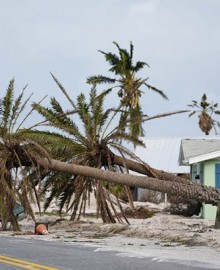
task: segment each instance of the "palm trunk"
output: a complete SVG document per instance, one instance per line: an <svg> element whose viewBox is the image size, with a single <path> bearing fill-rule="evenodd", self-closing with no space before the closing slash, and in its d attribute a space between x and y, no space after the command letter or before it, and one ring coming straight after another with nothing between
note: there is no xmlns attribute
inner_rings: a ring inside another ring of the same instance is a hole
<svg viewBox="0 0 220 270"><path fill-rule="evenodd" d="M2 201L1 207L4 212L2 218L2 231L7 230L7 224L10 223L13 230L14 231L20 231L20 228L17 220L13 212L14 206L15 206L15 202L13 192L13 187L10 170L9 170L4 173L3 173L2 177L4 178L2 181L4 180L4 183L7 187L4 194L0 194L3 195L1 199Z"/></svg>
<svg viewBox="0 0 220 270"><path fill-rule="evenodd" d="M170 181L166 181L155 178L126 174L119 173L92 168L90 167L71 164L52 159L50 161L47 159L38 158L37 161L40 166L51 170L64 172L68 172L74 174L90 177L104 181L112 183L117 184L127 185L135 187L140 187L142 188L180 196L187 199L194 199L198 201L216 205L220 199L220 190L213 187L209 187L188 181L187 184L178 182L172 182L172 177L170 177ZM185 181L184 177L182 181Z"/></svg>
<svg viewBox="0 0 220 270"><path fill-rule="evenodd" d="M5 201L5 193L2 191L4 191L2 185L1 181L0 183L0 216L1 230L5 231L7 228L6 216Z"/></svg>
<svg viewBox="0 0 220 270"><path fill-rule="evenodd" d="M191 183L188 179L177 176L171 173L165 172L151 167L146 163L139 163L129 159L126 159L120 156L113 154L113 163L119 166L126 166L126 168L135 172L146 175L150 177L154 177L159 179L161 180L177 182L186 184L190 184Z"/></svg>

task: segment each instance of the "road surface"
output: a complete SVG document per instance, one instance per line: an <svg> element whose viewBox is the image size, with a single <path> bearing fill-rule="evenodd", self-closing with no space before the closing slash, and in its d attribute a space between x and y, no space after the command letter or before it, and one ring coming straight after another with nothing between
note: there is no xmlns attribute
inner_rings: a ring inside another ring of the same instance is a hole
<svg viewBox="0 0 220 270"><path fill-rule="evenodd" d="M147 257L135 255L128 252L110 251L104 251L94 246L81 245L76 243L64 243L56 241L48 241L9 236L0 236L0 270L26 269L39 270L43 269L52 270L62 269L69 270L131 270L191 270L214 269L220 269L210 264L199 264L198 262L190 261L170 260L157 257Z"/></svg>

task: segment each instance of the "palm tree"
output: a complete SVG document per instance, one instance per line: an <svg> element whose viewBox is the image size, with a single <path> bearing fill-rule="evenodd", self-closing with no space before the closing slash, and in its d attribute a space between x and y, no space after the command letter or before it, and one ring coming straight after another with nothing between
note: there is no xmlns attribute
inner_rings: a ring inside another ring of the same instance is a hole
<svg viewBox="0 0 220 270"><path fill-rule="evenodd" d="M133 154L117 141L119 139L139 145L144 145L142 141L135 138L130 135L125 133L120 125L109 132L109 125L117 114L116 110L110 109L104 110L104 100L109 91L107 91L98 96L95 87L91 89L88 103L84 94L78 95L76 103L71 99L64 88L56 78L52 75L61 90L70 102L71 110L67 111L63 111L62 107L55 98L51 98L51 108L44 107L38 104L34 104L34 108L47 120L47 124L57 129L59 133L44 132L46 133L34 131L29 133L30 137L40 142L42 135L42 141L44 145L56 159L64 160L68 163L86 166L113 171L117 171L121 168L113 163L113 158L112 149L123 155L128 155L133 156ZM45 187L44 191L50 190L50 196L46 199L45 208L47 207L53 198L59 198L60 202L60 212L65 205L68 210L72 210L71 220L81 217L79 216L84 212L90 197L90 193L94 192L97 202L97 214L101 216L104 222L116 222L115 217L121 223L121 217L116 210L110 193L114 188L114 186L95 179L92 177L83 177L79 175L52 173L45 178ZM118 199L117 199L118 207L122 209ZM129 195L130 195L128 187L125 188ZM132 203L131 195L129 198Z"/></svg>
<svg viewBox="0 0 220 270"><path fill-rule="evenodd" d="M37 152L39 156L46 157L45 153L40 146L25 137L25 130L21 127L33 110L31 110L21 121L20 119L32 95L31 95L23 102L25 87L21 93L17 98L14 98L14 78L10 82L5 95L0 103L0 182L0 214L2 226L2 229L5 230L8 222L11 222L13 230L19 230L19 225L13 213L13 209L17 201L21 202L25 208L26 212L30 214L34 220L34 216L29 201L29 194L33 187L32 183L28 179L28 168L33 166L31 156ZM41 155L42 151L44 155Z"/></svg>
<svg viewBox="0 0 220 270"><path fill-rule="evenodd" d="M210 103L207 101L207 97L206 94L203 94L202 98L200 103L194 100L193 99L192 104L188 105L190 107L195 109L189 114L189 118L190 117L195 114L198 113L199 121L199 126L202 131L208 136L212 128L214 128L216 132L216 126L220 127L220 123L214 119L213 118L213 114L220 114L220 112L218 109L217 111L218 103Z"/></svg>
<svg viewBox="0 0 220 270"><path fill-rule="evenodd" d="M144 86L153 91L157 93L164 98L168 99L164 92L151 85L147 83L148 78L143 79L143 78L137 76L137 73L145 66L150 66L146 63L141 61L137 61L134 65L133 60L133 50L134 48L132 43L130 43L130 49L129 53L126 49L121 49L117 42L113 42L117 48L119 53L119 56L110 52L106 53L107 52L100 51L105 57L106 61L110 64L111 68L108 70L113 73L118 77L113 78L100 75L96 76L92 76L87 79L87 82L94 85L106 83L111 84L115 84L114 88L118 88L118 95L120 99L120 103L119 107L121 110L121 118L120 120L123 124L130 117L129 125L130 133L136 138L144 135L144 131L142 125L142 110L140 102L140 98L143 92L141 89L143 85Z"/></svg>

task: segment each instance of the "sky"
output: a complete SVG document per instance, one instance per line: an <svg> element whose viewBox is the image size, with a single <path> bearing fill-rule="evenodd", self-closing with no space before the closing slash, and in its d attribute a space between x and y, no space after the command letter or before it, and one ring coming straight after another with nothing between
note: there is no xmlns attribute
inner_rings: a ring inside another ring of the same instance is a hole
<svg viewBox="0 0 220 270"><path fill-rule="evenodd" d="M0 98L4 95L10 79L15 78L15 95L17 95L27 83L27 95L33 92L33 100L38 101L48 94L48 98L43 103L49 103L49 97L56 96L65 107L67 104L50 75L51 71L64 86L73 99L81 92L88 94L90 87L86 83L86 79L90 76L99 74L113 76L108 71L109 67L99 50L116 53L118 52L112 41L116 41L123 48L129 49L131 41L134 46L134 61L140 60L148 63L150 68L145 67L140 73L141 77L145 78L149 77L148 83L164 91L170 100L165 100L155 92L145 89L141 101L143 112L149 116L190 108L186 107L193 100L199 101L205 92L208 100L220 103L220 77L220 0L111 0L106 1L100 0L63 0L0 0L0 57L1 61L0 72ZM198 126L198 116L188 117L187 113L154 120L145 122L144 127L146 137L189 136L204 136ZM108 103L112 105L118 102L116 94ZM36 121L39 117L35 115L31 122ZM220 121L220 115L215 118Z"/></svg>

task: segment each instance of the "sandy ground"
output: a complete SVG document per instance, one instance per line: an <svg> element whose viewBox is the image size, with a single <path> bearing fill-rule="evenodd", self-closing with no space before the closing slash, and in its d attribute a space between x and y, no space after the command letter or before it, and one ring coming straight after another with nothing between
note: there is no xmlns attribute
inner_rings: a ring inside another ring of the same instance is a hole
<svg viewBox="0 0 220 270"><path fill-rule="evenodd" d="M189 218L176 215L171 215L162 211L163 205L156 206L145 202L144 206L152 209L156 209L157 213L153 217L145 219L129 219L130 225L126 224L103 224L101 220L96 218L92 215L94 208L88 209L88 214L79 221L69 221L69 217L66 217L62 220L58 220L58 216L43 216L38 218L38 221L49 223L49 235L34 235L35 224L31 219L27 218L20 222L22 231L20 233L6 232L0 232L0 235L9 235L26 237L50 241L60 241L74 244L91 245L95 246L97 251L115 250L119 252L121 256L151 257L155 260L173 260L194 261L201 265L212 264L212 269L220 269L220 230L214 229L214 222L201 219L197 217L191 217ZM50 209L55 211L56 205ZM136 203L137 206L142 203Z"/></svg>

